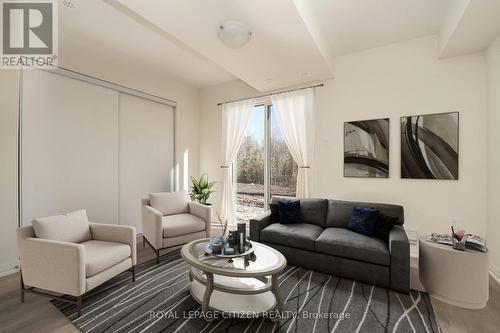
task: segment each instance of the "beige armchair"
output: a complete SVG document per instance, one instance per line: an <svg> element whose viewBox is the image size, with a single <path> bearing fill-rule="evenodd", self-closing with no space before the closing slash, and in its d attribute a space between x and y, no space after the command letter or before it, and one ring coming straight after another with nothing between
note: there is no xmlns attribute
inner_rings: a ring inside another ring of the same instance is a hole
<svg viewBox="0 0 500 333"><path fill-rule="evenodd" d="M157 254L157 263L159 263L160 250L175 247L197 239L210 237L211 207L190 200L187 192L181 191L182 192L156 193L149 194L149 199L142 199L142 221L144 237L142 242L147 242Z"/></svg>
<svg viewBox="0 0 500 333"><path fill-rule="evenodd" d="M31 226L22 227L17 230L17 234L20 256L21 278L21 302L24 302L24 293L28 292L56 298L77 305L78 316L82 315L81 310L82 297L88 292L106 281L127 270L132 271L132 280L135 281L135 267L137 263L136 244L136 232L134 227L92 223L88 222L85 210L61 215L35 219ZM62 298L52 293L74 296L74 299Z"/></svg>

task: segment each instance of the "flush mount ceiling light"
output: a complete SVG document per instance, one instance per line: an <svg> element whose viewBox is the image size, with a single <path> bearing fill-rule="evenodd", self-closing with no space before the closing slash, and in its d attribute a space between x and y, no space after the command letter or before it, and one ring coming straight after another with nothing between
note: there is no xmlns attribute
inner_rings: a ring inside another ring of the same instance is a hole
<svg viewBox="0 0 500 333"><path fill-rule="evenodd" d="M76 8L76 4L72 1L68 0L63 0L62 3L63 6L69 9L74 9Z"/></svg>
<svg viewBox="0 0 500 333"><path fill-rule="evenodd" d="M250 41L252 34L249 27L242 23L235 21L227 21L219 26L218 32L218 36L221 41L226 45L231 48L235 49L240 48Z"/></svg>

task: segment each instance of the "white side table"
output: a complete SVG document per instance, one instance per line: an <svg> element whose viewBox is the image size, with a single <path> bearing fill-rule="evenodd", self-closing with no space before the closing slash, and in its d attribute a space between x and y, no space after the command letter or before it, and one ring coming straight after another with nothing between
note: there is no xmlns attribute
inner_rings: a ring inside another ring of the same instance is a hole
<svg viewBox="0 0 500 333"><path fill-rule="evenodd" d="M483 308L487 303L489 296L489 258L488 253L467 249L464 251L455 250L450 246L427 241L428 236L424 236L419 239L419 275L421 284L430 295L444 302L461 307L473 309Z"/></svg>

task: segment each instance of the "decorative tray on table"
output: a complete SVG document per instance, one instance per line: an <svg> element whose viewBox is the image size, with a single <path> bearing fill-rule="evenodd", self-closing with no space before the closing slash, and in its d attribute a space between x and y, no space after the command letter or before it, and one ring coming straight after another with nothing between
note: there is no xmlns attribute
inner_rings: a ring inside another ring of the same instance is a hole
<svg viewBox="0 0 500 333"><path fill-rule="evenodd" d="M211 244L207 242L207 246L205 248L205 250L206 254L211 255L222 258L233 258L245 256L250 254L254 252L255 248L250 240L247 240L245 246L245 252L241 253L237 253L229 255L230 254L214 254L212 253Z"/></svg>

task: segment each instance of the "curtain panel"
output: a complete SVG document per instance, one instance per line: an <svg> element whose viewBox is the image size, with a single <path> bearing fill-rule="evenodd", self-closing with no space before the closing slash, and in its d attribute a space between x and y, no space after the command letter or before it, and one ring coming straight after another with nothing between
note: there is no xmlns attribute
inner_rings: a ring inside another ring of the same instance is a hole
<svg viewBox="0 0 500 333"><path fill-rule="evenodd" d="M221 212L221 219L228 222L230 224L234 224L236 219L235 202L235 196L233 182L233 171L231 167L241 145L244 133L246 129L251 113L256 101L254 98L246 100L222 104L222 134L221 151L222 155L221 162L221 166L223 173Z"/></svg>
<svg viewBox="0 0 500 333"><path fill-rule="evenodd" d="M271 98L278 124L281 129L288 148L294 160L298 164L297 187L296 194L297 198L307 198L310 194L310 170L313 158L315 118L314 88L308 88L299 90L272 95Z"/></svg>

